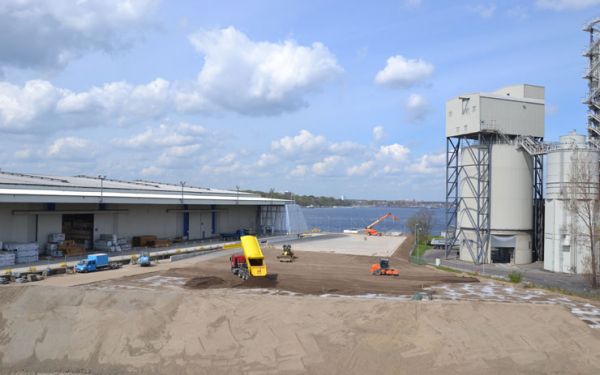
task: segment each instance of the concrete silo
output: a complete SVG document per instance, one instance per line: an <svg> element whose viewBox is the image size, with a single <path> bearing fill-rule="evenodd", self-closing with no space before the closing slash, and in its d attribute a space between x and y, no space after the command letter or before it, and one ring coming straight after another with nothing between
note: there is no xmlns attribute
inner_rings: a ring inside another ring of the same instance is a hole
<svg viewBox="0 0 600 375"><path fill-rule="evenodd" d="M523 84L503 88L492 93L480 93L464 95L451 99L446 105L447 169L447 213L446 218L447 232L450 236L446 249L448 256L454 244L458 246L460 259L478 263L501 262L524 264L540 258L543 239L542 155L534 155L522 146L525 141L537 146L544 138L544 87Z"/></svg>
<svg viewBox="0 0 600 375"><path fill-rule="evenodd" d="M599 158L599 150L588 142L585 136L573 133L560 137L559 144L547 144L547 186L545 210L545 249L544 268L553 272L583 273L587 271L586 267L590 253L590 235L585 223L591 220L592 224L596 219L592 205L598 194L599 174L598 168ZM588 214L586 205L593 209Z"/></svg>

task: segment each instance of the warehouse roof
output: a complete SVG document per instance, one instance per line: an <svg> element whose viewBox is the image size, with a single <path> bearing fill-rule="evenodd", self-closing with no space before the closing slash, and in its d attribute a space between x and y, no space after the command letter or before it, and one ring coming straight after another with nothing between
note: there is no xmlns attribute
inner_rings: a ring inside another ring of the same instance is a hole
<svg viewBox="0 0 600 375"><path fill-rule="evenodd" d="M34 174L2 172L0 174L0 202L87 203L132 203L163 204L185 204L198 205L213 204L282 205L289 201L277 199L264 198L254 194L242 192L172 184L140 180L128 181L106 178L83 176L65 177Z"/></svg>

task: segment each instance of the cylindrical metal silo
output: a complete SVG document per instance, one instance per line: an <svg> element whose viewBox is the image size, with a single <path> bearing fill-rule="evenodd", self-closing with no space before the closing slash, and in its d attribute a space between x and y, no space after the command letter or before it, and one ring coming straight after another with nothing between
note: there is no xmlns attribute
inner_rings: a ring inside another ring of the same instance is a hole
<svg viewBox="0 0 600 375"><path fill-rule="evenodd" d="M591 147L587 142L585 136L573 133L560 137L560 143L551 146L547 155L547 184L545 208L545 236L544 247L545 251L544 268L548 270L558 272L581 273L586 271L586 257L590 256L589 241L589 234L574 209L581 208L581 203L587 199L597 199L599 170L598 172L599 153L598 149Z"/></svg>
<svg viewBox="0 0 600 375"><path fill-rule="evenodd" d="M475 160L481 157L482 148L464 148L461 157L462 172L459 178L461 198L458 215L458 227L464 231L465 239L460 245L460 259L473 261L469 247L469 240L474 240L478 234L473 225L478 213L480 222L485 219L485 207L489 207L489 242L485 262L503 262L519 264L531 263L532 258L531 239L533 198L532 194L533 176L532 157L515 143L498 143L490 145L489 160L490 174L485 167L477 169ZM489 194L474 194L474 189L486 189L488 182L490 185ZM485 199L489 199L489 205L484 204ZM474 198L479 195L480 199Z"/></svg>

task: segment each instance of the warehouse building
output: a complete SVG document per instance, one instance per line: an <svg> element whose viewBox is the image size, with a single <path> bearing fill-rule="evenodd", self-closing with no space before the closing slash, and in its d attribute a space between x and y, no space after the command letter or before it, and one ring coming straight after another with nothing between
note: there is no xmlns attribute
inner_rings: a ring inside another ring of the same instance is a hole
<svg viewBox="0 0 600 375"><path fill-rule="evenodd" d="M41 246L47 241L49 234L64 233L67 240L72 240L88 249L104 234L115 234L122 237L153 235L159 238L197 240L225 237L241 233L272 234L306 230L299 208L290 201L266 198L243 192L212 189L143 181L123 181L98 177L77 176L66 177L0 172L0 241L22 243L38 242Z"/></svg>

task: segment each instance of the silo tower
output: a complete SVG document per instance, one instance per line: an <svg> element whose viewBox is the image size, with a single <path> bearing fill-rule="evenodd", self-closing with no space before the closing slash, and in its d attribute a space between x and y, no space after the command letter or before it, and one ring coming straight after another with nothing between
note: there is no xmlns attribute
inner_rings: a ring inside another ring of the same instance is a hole
<svg viewBox="0 0 600 375"><path fill-rule="evenodd" d="M448 101L446 107L447 164L446 183L446 225L447 229L446 256L450 254L455 244L459 247L460 258L477 264L493 262L524 264L543 258L543 179L544 87L522 84L503 88L491 93L478 93L459 96Z"/></svg>
<svg viewBox="0 0 600 375"><path fill-rule="evenodd" d="M574 132L560 137L559 143L549 143L545 145L547 152L547 184L545 210L545 251L544 268L549 271L569 273L584 273L588 271L586 261L591 256L590 245L590 234L586 225L588 221L592 224L596 217L593 201L598 196L599 176L599 162L600 151L596 146L592 145L586 137Z"/></svg>
<svg viewBox="0 0 600 375"><path fill-rule="evenodd" d="M600 138L600 18L597 18L584 27L584 31L589 33L589 45L583 54L589 61L589 65L584 75L584 79L588 80L588 95L583 101L588 107L588 129L589 137L594 145L599 146Z"/></svg>

